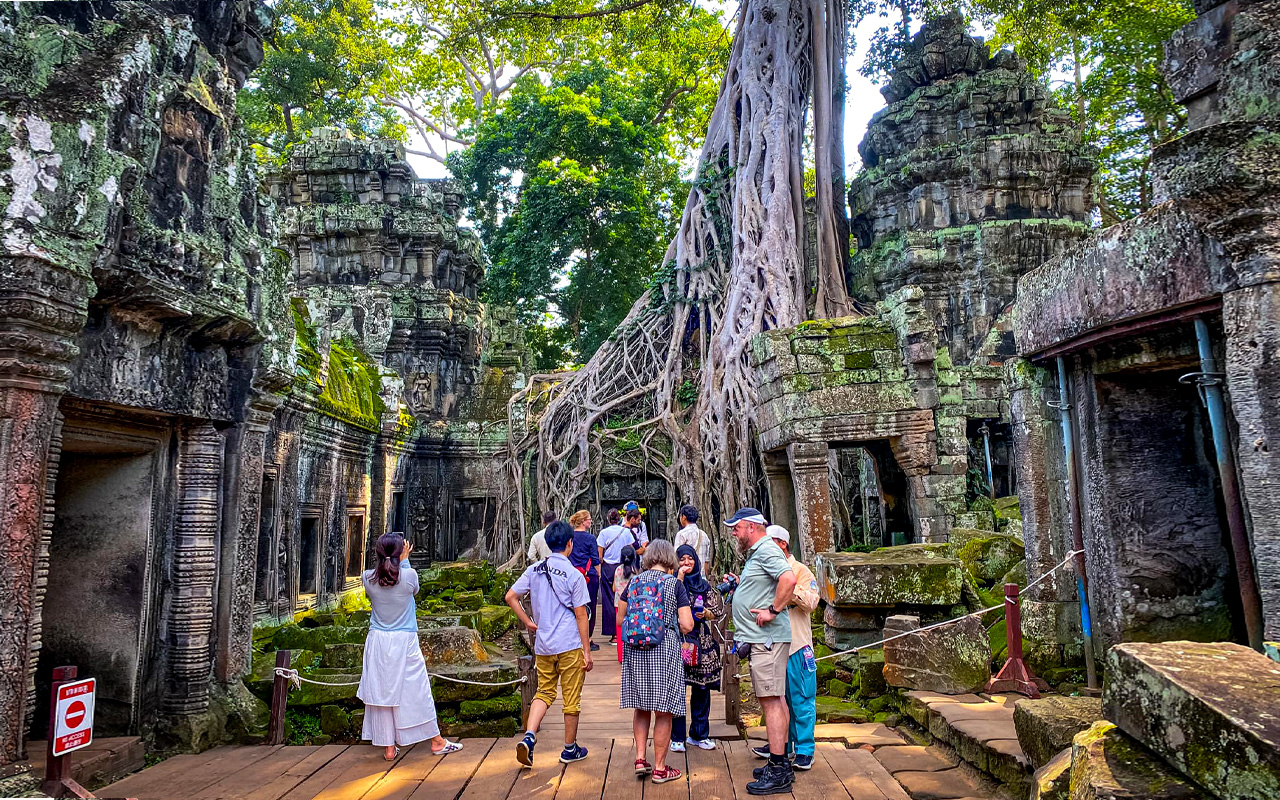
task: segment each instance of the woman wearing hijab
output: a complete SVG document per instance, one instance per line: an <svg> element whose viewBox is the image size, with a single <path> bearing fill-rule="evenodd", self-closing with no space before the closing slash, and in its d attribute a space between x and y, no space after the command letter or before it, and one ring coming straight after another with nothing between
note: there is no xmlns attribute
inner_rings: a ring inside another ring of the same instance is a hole
<svg viewBox="0 0 1280 800"><path fill-rule="evenodd" d="M412 548L399 533L386 533L375 543L376 567L363 573L362 582L372 607L370 630L365 644L362 675L357 695L366 705L362 737L385 750L385 757L389 762L398 756L401 747L430 739L432 754L444 755L461 750L462 745L441 737L428 674L419 642L414 598L419 589L418 576L407 560Z"/></svg>
<svg viewBox="0 0 1280 800"><path fill-rule="evenodd" d="M711 692L720 688L721 655L720 642L723 638L724 602L712 584L705 579L697 550L689 545L681 545L677 550L680 566L677 574L682 579L692 603L695 625L693 631L685 637L686 644L683 649L687 654L691 643L697 652L687 655L684 662L685 683L691 687L689 715L691 719L686 735L686 716L674 717L670 749L679 752L684 751L686 744L706 750L715 749L716 745L709 735L709 721L711 705Z"/></svg>

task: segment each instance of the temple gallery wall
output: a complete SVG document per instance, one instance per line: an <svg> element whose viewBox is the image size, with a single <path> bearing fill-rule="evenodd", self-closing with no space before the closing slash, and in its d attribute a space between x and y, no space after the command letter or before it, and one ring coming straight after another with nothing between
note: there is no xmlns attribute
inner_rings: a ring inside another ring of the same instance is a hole
<svg viewBox="0 0 1280 800"><path fill-rule="evenodd" d="M99 678L99 735L141 735L162 746L206 747L233 737L253 708L244 688L255 624L338 603L368 564L371 541L385 531L403 532L430 561L509 560L534 528L530 468L509 459L509 400L531 374L523 330L513 311L481 301L486 256L450 181L418 179L399 144L319 128L270 170L256 163L235 118L235 94L262 57L263 6L250 0L220 3L9 4L0 13L0 424L0 764L25 758L27 742L44 737L50 669L67 662ZM1280 161L1280 50L1272 5L1207 2L1165 51L1169 85L1186 108L1191 130L1153 154L1161 203L1139 218L1099 231L1093 221L1097 155L1014 53L994 52L952 15L925 26L899 63L867 132L847 197L855 249L845 277L863 312L762 333L747 350L761 400L752 422L759 457L757 497L722 499L725 505L755 504L800 535L798 550L824 580L826 640L835 647L879 637L895 607L953 607L950 595L871 597L860 574L926 575L952 548L977 539L1025 547L1027 580L1043 576L1079 546L1088 576L1092 651L1136 641L1258 642L1280 638L1280 510L1273 445L1280 408L1280 220L1274 164ZM1055 572L1024 603L1027 645L1041 664L1080 663L1085 645L1076 580ZM673 536L681 491L618 459L581 500L595 512L640 499L652 535Z"/></svg>

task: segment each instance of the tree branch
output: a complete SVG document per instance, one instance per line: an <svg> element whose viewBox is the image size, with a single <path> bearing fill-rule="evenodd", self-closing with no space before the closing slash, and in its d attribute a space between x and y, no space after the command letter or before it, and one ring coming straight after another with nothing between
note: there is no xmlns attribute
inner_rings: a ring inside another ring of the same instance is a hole
<svg viewBox="0 0 1280 800"><path fill-rule="evenodd" d="M657 1L658 0L633 0L623 4L589 12L566 14L532 11L492 11L494 17L513 19L543 19L555 21L568 21L599 18L631 11Z"/></svg>
<svg viewBox="0 0 1280 800"><path fill-rule="evenodd" d="M408 105L397 100L389 98L383 98L382 104L398 108L410 116L412 121L424 125L441 138L465 146L471 146L474 142L449 133L443 128Z"/></svg>

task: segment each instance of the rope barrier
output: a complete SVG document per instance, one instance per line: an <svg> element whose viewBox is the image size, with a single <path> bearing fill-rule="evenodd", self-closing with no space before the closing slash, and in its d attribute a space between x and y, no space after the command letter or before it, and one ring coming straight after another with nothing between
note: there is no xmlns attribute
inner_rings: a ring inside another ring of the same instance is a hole
<svg viewBox="0 0 1280 800"><path fill-rule="evenodd" d="M949 625L971 617L979 616L1004 607L1003 603L992 606L951 619L936 623L917 629L894 635L875 642L851 648L814 659L819 661L838 657L852 653L856 653L864 649L877 649L885 643L909 636L923 633L927 631ZM1042 581L1055 573L1069 562L1076 556L1084 552L1083 550L1074 550L1069 552L1065 558L1034 581L1019 590L1020 596ZM749 677L749 671L738 675L738 679L744 679Z"/></svg>
<svg viewBox="0 0 1280 800"><path fill-rule="evenodd" d="M335 687L358 686L360 681L336 683L320 681L302 677L297 670L277 667L273 671L275 675L284 677L290 681L295 688L299 688L302 682L324 686ZM527 676L522 676L513 680L502 682L488 682L472 681L434 673L427 673L430 677L461 684L481 686L507 686L527 682Z"/></svg>

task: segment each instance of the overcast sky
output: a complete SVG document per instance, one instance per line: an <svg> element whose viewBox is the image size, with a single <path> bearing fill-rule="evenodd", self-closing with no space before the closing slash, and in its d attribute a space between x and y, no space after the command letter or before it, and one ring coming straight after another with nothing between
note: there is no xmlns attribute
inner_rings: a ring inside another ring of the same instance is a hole
<svg viewBox="0 0 1280 800"><path fill-rule="evenodd" d="M847 174L851 176L857 169L859 163L857 146L865 133L868 121L879 110L884 107L884 101L877 86L857 72L865 57L867 45L873 32L884 22L884 18L872 17L850 32L851 39L856 43L856 50L848 60L847 80L849 89L846 100L845 146ZM424 156L410 155L408 159L420 177L434 178L447 176L447 170L438 162Z"/></svg>

